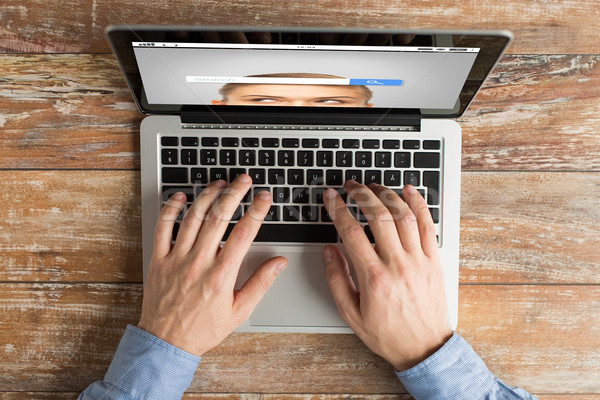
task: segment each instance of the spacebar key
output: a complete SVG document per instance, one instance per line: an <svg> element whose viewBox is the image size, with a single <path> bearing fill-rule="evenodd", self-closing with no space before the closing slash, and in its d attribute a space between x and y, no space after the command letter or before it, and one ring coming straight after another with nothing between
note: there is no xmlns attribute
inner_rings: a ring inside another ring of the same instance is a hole
<svg viewBox="0 0 600 400"><path fill-rule="evenodd" d="M260 229L254 241L257 242L300 242L323 243L333 243L337 241L337 233L334 225L302 224L263 224Z"/></svg>

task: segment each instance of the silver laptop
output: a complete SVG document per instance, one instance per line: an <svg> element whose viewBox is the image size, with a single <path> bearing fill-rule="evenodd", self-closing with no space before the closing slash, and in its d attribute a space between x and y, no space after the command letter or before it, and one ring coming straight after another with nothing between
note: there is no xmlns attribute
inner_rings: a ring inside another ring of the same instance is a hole
<svg viewBox="0 0 600 400"><path fill-rule="evenodd" d="M172 194L180 190L188 195L188 206L209 182L220 178L230 182L242 172L252 176L254 183L230 222L225 239L254 196L263 189L273 193L273 204L243 264L237 282L239 287L262 261L278 254L290 261L248 320L237 331L346 333L351 331L339 316L326 280L322 250L324 245L341 242L323 205L322 194L327 187L337 188L345 197L351 211L363 225L367 236L373 241L366 219L352 200L343 193L342 183L349 178L364 183L377 182L399 192L405 184L415 185L427 201L435 224L444 274L450 327L456 328L458 312L461 129L454 119L462 115L511 39L509 32L471 32L201 27L109 27L108 37L141 113L148 114L140 128L144 278L152 252L153 231L161 207Z"/></svg>

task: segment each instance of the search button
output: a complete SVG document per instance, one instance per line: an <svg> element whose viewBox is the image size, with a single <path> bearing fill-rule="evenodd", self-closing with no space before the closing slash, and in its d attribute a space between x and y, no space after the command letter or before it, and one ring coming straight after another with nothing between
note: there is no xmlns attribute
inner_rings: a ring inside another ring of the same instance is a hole
<svg viewBox="0 0 600 400"><path fill-rule="evenodd" d="M360 85L381 86L401 86L403 81L404 80L388 79L349 79L349 85Z"/></svg>

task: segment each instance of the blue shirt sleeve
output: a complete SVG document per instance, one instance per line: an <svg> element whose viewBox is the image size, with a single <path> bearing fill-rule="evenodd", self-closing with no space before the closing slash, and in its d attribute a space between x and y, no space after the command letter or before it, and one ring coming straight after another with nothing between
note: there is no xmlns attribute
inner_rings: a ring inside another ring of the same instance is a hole
<svg viewBox="0 0 600 400"><path fill-rule="evenodd" d="M108 400L143 400L158 399L162 400L181 399L184 392L190 385L199 362L200 358L184 351L139 328L128 325L126 331L121 340L111 364L103 380L95 382L79 395L79 400L103 399Z"/></svg>
<svg viewBox="0 0 600 400"><path fill-rule="evenodd" d="M491 400L536 399L535 397L523 390L505 385L489 371L482 359L478 356L469 344L458 334L454 333L450 340L434 354L413 368L401 372L395 371L398 377L405 388L416 400L443 399L449 400L466 398Z"/></svg>

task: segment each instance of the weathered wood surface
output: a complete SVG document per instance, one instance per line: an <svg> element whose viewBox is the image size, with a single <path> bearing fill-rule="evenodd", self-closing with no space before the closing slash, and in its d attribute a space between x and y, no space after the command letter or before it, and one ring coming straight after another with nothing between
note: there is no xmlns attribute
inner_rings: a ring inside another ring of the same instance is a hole
<svg viewBox="0 0 600 400"><path fill-rule="evenodd" d="M127 282L141 282L141 230L139 190L139 173L135 171L73 171L0 171L0 266L0 281ZM529 172L496 173L486 172L464 172L462 186L461 255L461 283L539 283L600 284L600 224L600 173Z"/></svg>
<svg viewBox="0 0 600 400"><path fill-rule="evenodd" d="M337 394L333 395L329 394L223 394L185 393L181 400L408 400L413 398L408 395L373 395L351 394ZM0 392L0 399L5 400L73 400L80 394L76 392ZM536 397L540 400L600 400L600 396L592 395L540 395Z"/></svg>
<svg viewBox="0 0 600 400"><path fill-rule="evenodd" d="M600 361L597 350L600 346L600 290L599 286L545 285L467 285L460 288L459 332L467 339L486 362L492 372L502 377L505 383L519 386L538 394L587 394L600 392ZM140 284L5 284L0 294L0 347L2 354L0 361L0 391L78 391L103 376L126 324L138 322L142 291ZM205 354L190 389L191 392L224 393L328 393L387 394L404 392L388 364L373 354L353 335L283 334L233 334L218 347Z"/></svg>
<svg viewBox="0 0 600 400"><path fill-rule="evenodd" d="M0 58L0 125L4 142L0 150L0 168L24 168L47 169L63 168L130 169L139 168L139 125L142 115L138 112L112 55L11 55ZM463 170L559 170L600 171L600 55L559 55L555 56L505 56L460 122L463 129Z"/></svg>
<svg viewBox="0 0 600 400"><path fill-rule="evenodd" d="M34 52L66 52L71 53L108 52L108 45L104 38L103 29L110 24L169 24L279 26L365 27L396 29L438 28L470 30L493 29L508 29L513 31L516 39L509 51L516 53L595 53L600 46L598 11L600 7L599 0L568 0L548 2L509 0L500 2L492 0L471 0L458 2L449 0L416 0L409 3L392 0L367 1L357 0L317 0L308 4L292 0L214 0L166 2L158 0L149 0L142 3L134 3L115 0L96 0L84 2L67 2L56 0L4 0L1 14L0 49L5 52L29 53Z"/></svg>

